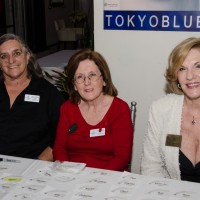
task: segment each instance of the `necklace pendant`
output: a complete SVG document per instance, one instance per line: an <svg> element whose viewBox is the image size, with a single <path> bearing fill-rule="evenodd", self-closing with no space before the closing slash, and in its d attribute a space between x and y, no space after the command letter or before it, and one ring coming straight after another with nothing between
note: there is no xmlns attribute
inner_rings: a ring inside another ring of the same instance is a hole
<svg viewBox="0 0 200 200"><path fill-rule="evenodd" d="M196 123L196 119L195 121L194 117L193 115L192 125L195 125Z"/></svg>

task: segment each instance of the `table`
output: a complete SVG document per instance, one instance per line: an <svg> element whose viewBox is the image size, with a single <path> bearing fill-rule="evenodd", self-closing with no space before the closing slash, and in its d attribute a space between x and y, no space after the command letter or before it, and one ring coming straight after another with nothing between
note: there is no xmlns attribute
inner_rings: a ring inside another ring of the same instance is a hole
<svg viewBox="0 0 200 200"><path fill-rule="evenodd" d="M44 57L43 57L39 59L38 58L38 62L42 68L56 67L57 68L63 68L68 65L67 64L69 60L69 58L78 50L62 50Z"/></svg>
<svg viewBox="0 0 200 200"><path fill-rule="evenodd" d="M0 162L0 199L5 200L22 200L20 199L37 200L94 200L199 200L200 194L200 184L183 181L151 177L127 172L119 172L85 167L84 163L79 163L65 162L64 168L60 163L43 161L0 155L0 157L6 159Z"/></svg>

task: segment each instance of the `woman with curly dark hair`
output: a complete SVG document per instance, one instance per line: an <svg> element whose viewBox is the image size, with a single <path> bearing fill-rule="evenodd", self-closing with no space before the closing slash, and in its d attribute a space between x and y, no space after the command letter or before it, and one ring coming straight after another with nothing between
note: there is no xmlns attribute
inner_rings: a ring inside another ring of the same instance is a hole
<svg viewBox="0 0 200 200"><path fill-rule="evenodd" d="M42 71L33 54L23 40L23 39L16 35L12 34L5 34L0 37L0 154L30 158L53 161L52 149L59 115L59 110L60 106L64 101L63 97L59 91L51 84L43 78Z"/></svg>

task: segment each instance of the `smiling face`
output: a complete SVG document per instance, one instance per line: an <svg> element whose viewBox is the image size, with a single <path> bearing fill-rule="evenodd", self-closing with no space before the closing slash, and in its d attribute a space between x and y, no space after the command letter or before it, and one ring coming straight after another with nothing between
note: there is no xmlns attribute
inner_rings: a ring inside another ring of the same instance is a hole
<svg viewBox="0 0 200 200"><path fill-rule="evenodd" d="M75 73L74 79L75 79L74 85L75 89L79 94L83 100L88 101L93 101L97 99L102 95L103 95L103 87L105 84L100 71L97 65L92 61L88 59L87 59L80 62L78 67ZM83 79L82 80L82 81L79 80Z"/></svg>
<svg viewBox="0 0 200 200"><path fill-rule="evenodd" d="M182 91L188 99L192 99L192 100L196 99L200 99L200 48L194 48L190 50L183 63L180 67L177 74L179 83L180 83Z"/></svg>
<svg viewBox="0 0 200 200"><path fill-rule="evenodd" d="M9 40L0 45L0 66L3 73L4 79L9 80L14 80L19 79L24 76L27 76L28 73L27 68L28 61L30 57L30 54L25 52L21 45L20 44L17 40Z"/></svg>

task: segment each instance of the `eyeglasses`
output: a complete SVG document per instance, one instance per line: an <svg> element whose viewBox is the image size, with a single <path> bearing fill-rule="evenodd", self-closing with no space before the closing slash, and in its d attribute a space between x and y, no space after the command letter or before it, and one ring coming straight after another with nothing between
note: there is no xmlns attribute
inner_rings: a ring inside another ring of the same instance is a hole
<svg viewBox="0 0 200 200"><path fill-rule="evenodd" d="M21 56L24 52L20 49L16 49L18 50L14 50L12 53L12 55L10 55L7 53L1 53L0 56L0 60L3 62L8 62L9 61L11 56L13 57L11 58L17 58Z"/></svg>
<svg viewBox="0 0 200 200"><path fill-rule="evenodd" d="M99 80L99 79L102 75L101 74L99 75L93 72L91 73L87 76L86 76L83 74L79 74L74 77L74 82L78 84L79 84L83 83L86 79L87 77L90 81L94 82L98 80Z"/></svg>

